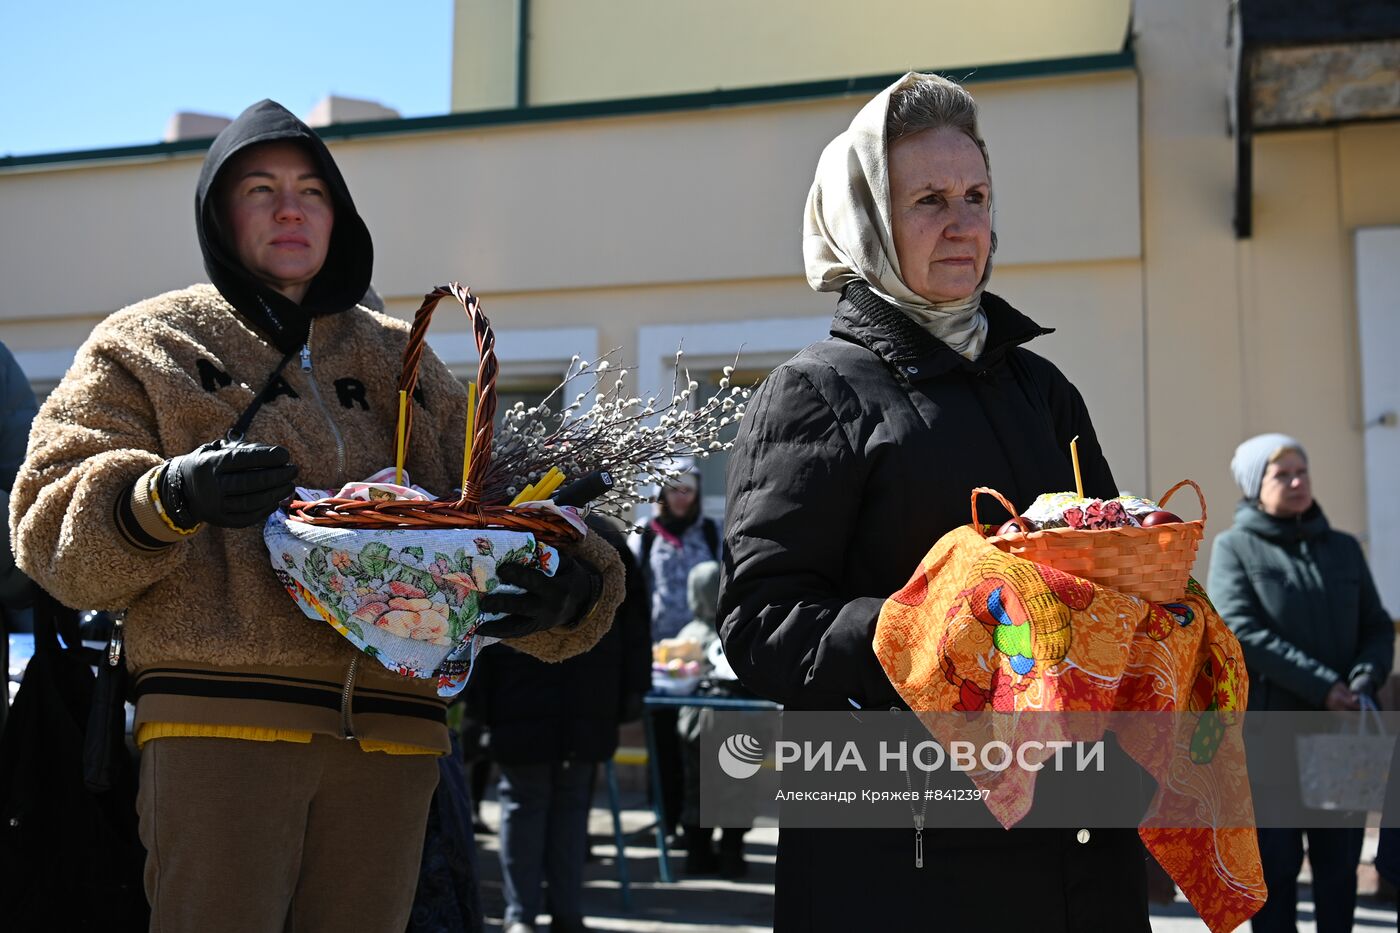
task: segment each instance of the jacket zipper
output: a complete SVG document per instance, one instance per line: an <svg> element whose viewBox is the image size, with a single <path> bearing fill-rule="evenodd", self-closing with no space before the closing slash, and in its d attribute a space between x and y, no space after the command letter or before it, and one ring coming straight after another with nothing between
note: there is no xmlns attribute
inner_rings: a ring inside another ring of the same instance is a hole
<svg viewBox="0 0 1400 933"><path fill-rule="evenodd" d="M341 701L342 731L342 738L348 740L356 738L353 728L351 712L351 700L359 662L361 657L357 655L351 660L343 687Z"/></svg>
<svg viewBox="0 0 1400 933"><path fill-rule="evenodd" d="M315 319L310 324L307 340L300 352L301 368L307 379L313 398L329 426L336 445L336 468L335 481L340 483L344 480L346 468L346 449L344 439L322 397L312 372L312 363L311 344L314 333Z"/></svg>
<svg viewBox="0 0 1400 933"><path fill-rule="evenodd" d="M307 340L300 352L301 369L306 376L313 398L329 426L336 445L336 481L343 480L346 468L346 453L344 439L333 417L324 402L313 374L311 347L315 324L314 318L310 323ZM352 719L352 696L360 658L357 654L350 662L342 689L341 702L342 738L349 740L355 738Z"/></svg>

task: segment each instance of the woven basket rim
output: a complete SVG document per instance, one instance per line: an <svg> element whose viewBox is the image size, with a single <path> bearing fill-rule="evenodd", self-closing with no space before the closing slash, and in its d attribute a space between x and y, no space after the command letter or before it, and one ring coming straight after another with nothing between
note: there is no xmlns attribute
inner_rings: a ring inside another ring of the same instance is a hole
<svg viewBox="0 0 1400 933"><path fill-rule="evenodd" d="M1172 487L1157 503L1160 507L1174 492L1187 484L1194 488L1201 502L1202 518L1145 527L1129 525L1102 529L1050 528L1004 535L985 535L977 522L976 497L989 493L1014 513L1012 505L997 491L981 487L972 492L973 529L992 547L1034 562L1055 566L1091 582L1157 603L1177 598L1185 590L1203 535L1206 518L1205 498L1198 485L1188 479Z"/></svg>
<svg viewBox="0 0 1400 933"><path fill-rule="evenodd" d="M1118 537L1139 538L1158 535L1164 532L1181 533L1192 530L1203 531L1205 523L1203 519L1195 519L1149 527L1126 526L1098 529L1078 529L1066 527L1042 529L1030 532L1019 532L1007 535L989 535L984 538L988 541L1017 540L1015 541L1077 538L1091 536L1104 536L1116 532Z"/></svg>
<svg viewBox="0 0 1400 933"><path fill-rule="evenodd" d="M1208 516L1204 493L1196 482L1188 478L1182 480L1174 485L1155 502L1162 508L1175 492L1189 485L1197 493L1202 513L1202 518L1162 524L1149 527L1135 526L1123 526L1099 529L1078 529L1067 527L1038 529L1028 532L1019 532L1009 535L988 535L983 533L978 519L976 502L979 495L988 494L995 498L1017 518L1021 514L1000 492L989 487L977 487L971 492L972 527L988 541L1039 540L1088 535L1101 536L1111 532L1120 533L1119 537L1147 537L1165 531L1181 534L1198 530L1202 535Z"/></svg>
<svg viewBox="0 0 1400 933"><path fill-rule="evenodd" d="M544 543L555 545L578 540L582 535L577 528L557 515L542 509L515 509L502 506L482 506L470 511L459 509L455 500L401 500L380 504L366 503L362 500L330 498L313 502L293 501L288 513L288 520L312 526L351 531L509 531L529 533Z"/></svg>

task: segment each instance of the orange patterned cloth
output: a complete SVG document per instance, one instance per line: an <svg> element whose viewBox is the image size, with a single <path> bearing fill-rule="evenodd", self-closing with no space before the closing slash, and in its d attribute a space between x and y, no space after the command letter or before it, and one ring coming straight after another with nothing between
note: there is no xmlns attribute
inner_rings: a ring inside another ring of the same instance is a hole
<svg viewBox="0 0 1400 933"><path fill-rule="evenodd" d="M1120 746L1158 781L1160 791L1138 833L1149 850L1173 878L1214 933L1232 930L1260 908L1266 899L1240 731L1231 728L1247 705L1247 681L1240 647L1194 579L1179 602L1155 604L999 551L969 524L948 533L932 547L907 585L884 603L876 631L875 650L890 681L913 711L924 713L1058 711L1076 716L985 716L969 718L929 715L921 718L939 742L969 738L970 730L1015 746L1030 740L1097 741L1107 724L1102 717L1078 714L1163 713L1112 718ZM1036 772L1012 768L968 774L989 795L985 803L1004 826L1012 826L1030 810Z"/></svg>

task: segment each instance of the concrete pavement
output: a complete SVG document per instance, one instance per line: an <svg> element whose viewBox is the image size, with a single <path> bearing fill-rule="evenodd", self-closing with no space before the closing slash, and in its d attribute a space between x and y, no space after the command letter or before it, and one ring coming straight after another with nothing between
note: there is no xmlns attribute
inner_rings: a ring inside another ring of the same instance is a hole
<svg viewBox="0 0 1400 933"><path fill-rule="evenodd" d="M628 873L631 881L632 909L623 909L614 851L611 815L601 786L590 820L590 837L595 857L586 865L584 902L589 930L611 933L708 933L715 930L736 933L765 933L770 932L777 828L760 826L747 833L745 848L749 875L734 882L711 876L691 878L681 872L685 854L679 849L671 849L673 884L660 884L655 836L648 830L653 818L639 792L624 787L622 816ZM496 835L480 834L478 840L484 905L488 931L499 931L504 910ZM1172 905L1154 905L1151 912L1153 933L1209 933L1190 905L1179 895ZM1356 914L1355 933L1376 933L1397 930L1395 909L1366 894L1375 890L1362 876L1362 902ZM1298 933L1316 933L1309 887L1301 887ZM498 809L490 798L482 803L482 817L490 827L498 826ZM1370 837L1363 862L1367 864L1374 853L1374 836ZM540 933L549 928L544 917L540 917Z"/></svg>
<svg viewBox="0 0 1400 933"><path fill-rule="evenodd" d="M584 905L589 930L623 933L699 933L716 929L742 933L766 933L770 930L777 828L754 828L746 836L745 851L749 874L739 881L726 881L714 876L693 879L681 873L685 854L678 848L669 849L674 883L660 884L657 848L652 831L653 817L643 801L624 791L623 827L632 901L631 910L623 909L613 841L612 817L604 794L600 793L590 816L590 838L595 856L585 867ZM477 835L484 906L490 930L498 930L505 907L500 881L497 835ZM499 826L498 810L492 799L482 803L482 818L492 828ZM541 917L541 933L548 927Z"/></svg>

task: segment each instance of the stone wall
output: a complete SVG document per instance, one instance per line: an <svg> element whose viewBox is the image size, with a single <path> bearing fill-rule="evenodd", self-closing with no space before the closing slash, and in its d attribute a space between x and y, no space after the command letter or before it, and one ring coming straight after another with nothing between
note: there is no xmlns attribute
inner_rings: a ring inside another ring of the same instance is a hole
<svg viewBox="0 0 1400 933"><path fill-rule="evenodd" d="M1289 48L1265 48L1253 54L1251 72L1254 125L1256 129L1301 126L1400 117L1400 39L1369 42Z"/></svg>

